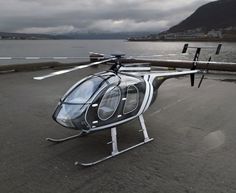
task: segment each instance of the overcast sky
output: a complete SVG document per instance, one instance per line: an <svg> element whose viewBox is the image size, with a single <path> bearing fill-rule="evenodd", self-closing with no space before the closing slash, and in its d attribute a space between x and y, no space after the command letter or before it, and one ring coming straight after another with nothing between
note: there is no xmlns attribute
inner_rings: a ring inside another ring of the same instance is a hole
<svg viewBox="0 0 236 193"><path fill-rule="evenodd" d="M213 0L6 0L0 0L0 31L5 32L43 33L55 33L78 32L138 32L140 31L157 32L168 29L170 27L178 23L196 10L200 6Z"/></svg>

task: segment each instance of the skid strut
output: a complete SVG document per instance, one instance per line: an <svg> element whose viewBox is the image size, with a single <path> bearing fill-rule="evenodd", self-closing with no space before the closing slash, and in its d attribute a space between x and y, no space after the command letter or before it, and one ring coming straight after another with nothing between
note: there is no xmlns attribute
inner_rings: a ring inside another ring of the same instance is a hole
<svg viewBox="0 0 236 193"><path fill-rule="evenodd" d="M46 138L46 140L51 142L58 143L64 142L69 140L84 136L87 134L83 131L82 131L78 134L74 135L64 138L57 139L51 138Z"/></svg>
<svg viewBox="0 0 236 193"><path fill-rule="evenodd" d="M149 142L153 140L153 138L149 138L145 124L143 116L144 115L140 115L139 118L140 124L142 128L142 130L144 137L144 141L135 145L120 151L118 150L117 139L117 132L116 127L111 128L111 136L112 140L109 144L111 143L112 145L112 150L111 155L108 156L96 161L88 163L85 163L75 162L75 165L90 166L94 165L109 159L125 152Z"/></svg>

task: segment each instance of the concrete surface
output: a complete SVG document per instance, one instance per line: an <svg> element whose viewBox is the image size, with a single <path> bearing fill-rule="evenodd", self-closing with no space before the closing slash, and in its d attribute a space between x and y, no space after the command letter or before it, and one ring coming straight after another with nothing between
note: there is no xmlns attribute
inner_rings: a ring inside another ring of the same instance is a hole
<svg viewBox="0 0 236 193"><path fill-rule="evenodd" d="M0 74L0 193L11 193L63 193L82 192L86 193L101 192L107 193L114 192L155 192L168 193L173 192L177 193L190 192L223 192L227 193L236 192L236 107L235 103L236 93L235 75L228 77L217 75L207 76L200 89L190 87L189 78L172 79L165 82L159 91L159 97L150 109L144 115L150 136L156 139L152 142L95 166L87 168L73 166L75 161L92 161L109 154L111 147L105 143L111 140L109 130L100 132L81 138L55 145L45 141L45 137L65 137L76 133L76 131L63 128L52 120L51 116L59 99L73 83L85 76L100 69L91 68L41 81L35 81L31 77L51 72L50 70L4 74ZM136 120L119 127L118 132L120 149L141 141L143 136L137 131L141 128Z"/></svg>

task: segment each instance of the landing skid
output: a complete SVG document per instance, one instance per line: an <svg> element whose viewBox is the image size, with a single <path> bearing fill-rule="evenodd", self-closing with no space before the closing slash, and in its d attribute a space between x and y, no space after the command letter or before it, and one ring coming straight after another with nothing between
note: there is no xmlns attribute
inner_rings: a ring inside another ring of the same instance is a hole
<svg viewBox="0 0 236 193"><path fill-rule="evenodd" d="M82 163L77 161L76 160L75 165L81 165L86 167L88 166L92 166L102 162L118 155L128 151L137 147L145 144L154 140L153 138L149 138L145 124L144 120L143 115L140 115L139 118L140 124L142 128L142 130L144 137L144 141L135 145L120 151L118 150L117 141L117 134L116 127L111 128L111 133L112 141L107 144L112 144L112 150L111 155L103 158L96 161L87 163Z"/></svg>
<svg viewBox="0 0 236 193"><path fill-rule="evenodd" d="M144 145L144 144L152 141L153 140L155 139L151 138L150 139L144 142L139 143L126 149L120 151L115 154L110 154L112 155L103 158L94 162L86 163L81 162L79 163L80 162L75 162L75 165L80 165L85 167L90 166L92 166L102 162L118 155L130 150L142 145Z"/></svg>
<svg viewBox="0 0 236 193"><path fill-rule="evenodd" d="M73 139L87 135L86 134L86 133L82 131L78 134L74 135L64 138L57 139L51 138L46 138L46 141L49 141L55 143L60 143Z"/></svg>

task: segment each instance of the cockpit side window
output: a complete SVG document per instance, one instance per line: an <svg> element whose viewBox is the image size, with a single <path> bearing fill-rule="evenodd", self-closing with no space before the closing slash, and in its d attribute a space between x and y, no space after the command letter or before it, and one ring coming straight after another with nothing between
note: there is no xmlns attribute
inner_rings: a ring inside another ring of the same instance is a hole
<svg viewBox="0 0 236 193"><path fill-rule="evenodd" d="M123 113L126 114L127 114L134 111L137 107L139 102L139 95L138 90L136 86L129 86L127 90L127 94L124 108Z"/></svg>
<svg viewBox="0 0 236 193"><path fill-rule="evenodd" d="M112 117L115 112L116 111L118 106L120 102L121 96L121 92L119 87L115 86L116 87L111 87L107 90L102 99L99 106L98 111L98 117L102 120L104 121Z"/></svg>
<svg viewBox="0 0 236 193"><path fill-rule="evenodd" d="M79 104L84 104L88 102L89 100L99 89L100 88L107 85L106 81L103 81L105 80L101 78L96 76L97 77L91 77L91 78L86 80L80 84L68 95L64 101L64 102L68 103Z"/></svg>

